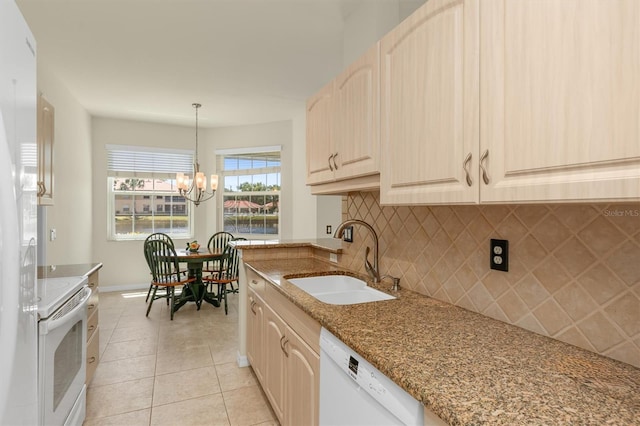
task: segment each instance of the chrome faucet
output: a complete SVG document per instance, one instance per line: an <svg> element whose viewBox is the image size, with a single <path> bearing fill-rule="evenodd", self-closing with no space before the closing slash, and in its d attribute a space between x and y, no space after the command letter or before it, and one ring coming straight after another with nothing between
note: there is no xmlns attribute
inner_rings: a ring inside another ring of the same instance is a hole
<svg viewBox="0 0 640 426"><path fill-rule="evenodd" d="M354 219L348 219L339 225L334 234L334 238L342 238L344 231L347 226L358 224L368 229L374 241L373 256L373 265L369 262L368 257L370 250L369 246L366 247L365 254L365 269L374 282L375 283L380 283L380 276L378 266L378 237L372 226L362 220Z"/></svg>

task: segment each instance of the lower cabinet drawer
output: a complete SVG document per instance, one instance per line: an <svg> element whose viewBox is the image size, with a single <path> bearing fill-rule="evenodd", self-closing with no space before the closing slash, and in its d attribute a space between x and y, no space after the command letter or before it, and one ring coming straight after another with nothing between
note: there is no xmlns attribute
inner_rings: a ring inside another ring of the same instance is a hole
<svg viewBox="0 0 640 426"><path fill-rule="evenodd" d="M97 330L98 326L99 314L96 307L96 309L91 315L88 319L87 324L87 341L89 341Z"/></svg>
<svg viewBox="0 0 640 426"><path fill-rule="evenodd" d="M86 378L85 382L88 386L94 374L98 364L99 358L99 328L96 328L93 333L87 344L86 369Z"/></svg>

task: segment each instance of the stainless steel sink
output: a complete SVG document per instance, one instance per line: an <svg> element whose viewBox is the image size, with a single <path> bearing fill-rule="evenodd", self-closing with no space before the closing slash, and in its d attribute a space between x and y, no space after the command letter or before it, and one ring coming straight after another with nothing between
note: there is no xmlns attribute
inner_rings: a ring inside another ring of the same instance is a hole
<svg viewBox="0 0 640 426"><path fill-rule="evenodd" d="M319 276L287 279L288 281L313 297L324 303L338 305L346 305L378 301L395 299L395 297L375 289L367 286L366 282L357 278L345 275L325 275Z"/></svg>

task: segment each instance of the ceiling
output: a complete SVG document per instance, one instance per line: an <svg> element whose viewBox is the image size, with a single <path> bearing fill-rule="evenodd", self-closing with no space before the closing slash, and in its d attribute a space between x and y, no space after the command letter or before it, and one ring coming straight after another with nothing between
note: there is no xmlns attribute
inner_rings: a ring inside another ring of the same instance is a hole
<svg viewBox="0 0 640 426"><path fill-rule="evenodd" d="M187 125L193 124L194 114L191 103L202 103L199 113L200 125L204 127L239 125L285 120L300 112L306 98L319 89L343 68L343 35L345 18L356 9L374 4L375 0L16 0L36 38L39 61L60 80L91 115ZM416 0L398 0L412 4Z"/></svg>

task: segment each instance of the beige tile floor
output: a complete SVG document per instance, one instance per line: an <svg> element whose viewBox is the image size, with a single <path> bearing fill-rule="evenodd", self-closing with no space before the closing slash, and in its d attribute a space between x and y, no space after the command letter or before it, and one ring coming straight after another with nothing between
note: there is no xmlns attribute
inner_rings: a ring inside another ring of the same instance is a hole
<svg viewBox="0 0 640 426"><path fill-rule="evenodd" d="M224 315L224 308L217 308L205 303L199 312L193 303L181 308L170 322L168 307L163 300L155 301L149 317L145 317L146 306L146 291L101 293L99 306L100 334L100 362L87 393L87 413L84 426L103 425L277 425L277 421L251 369L238 367L236 361L238 330L237 295L229 295L229 315Z"/></svg>

